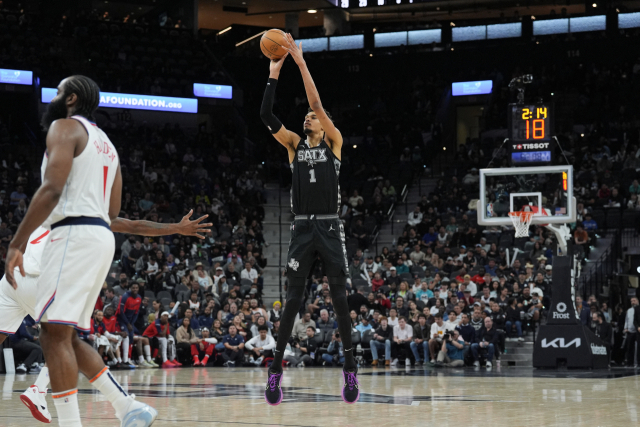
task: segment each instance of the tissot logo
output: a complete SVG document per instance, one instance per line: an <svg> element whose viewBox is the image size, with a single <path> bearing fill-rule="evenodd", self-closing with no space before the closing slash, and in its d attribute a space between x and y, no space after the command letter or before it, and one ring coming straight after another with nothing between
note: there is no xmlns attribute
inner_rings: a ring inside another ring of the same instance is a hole
<svg viewBox="0 0 640 427"><path fill-rule="evenodd" d="M542 348L547 348L551 347L556 348L567 348L573 345L577 348L581 346L581 339L577 338L573 340L566 343L564 338L557 338L551 341L547 341L546 337L541 341Z"/></svg>
<svg viewBox="0 0 640 427"><path fill-rule="evenodd" d="M549 143L530 143L528 144L514 144L513 147L514 150L521 150L540 149L545 149L549 147Z"/></svg>

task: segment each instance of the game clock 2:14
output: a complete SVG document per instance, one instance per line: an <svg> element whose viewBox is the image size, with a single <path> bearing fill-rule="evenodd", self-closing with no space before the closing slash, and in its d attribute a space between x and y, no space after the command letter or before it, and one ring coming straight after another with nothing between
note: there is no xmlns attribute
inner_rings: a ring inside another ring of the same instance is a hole
<svg viewBox="0 0 640 427"><path fill-rule="evenodd" d="M552 125L552 105L544 104L520 105L510 104L509 129L509 137L512 142L541 142L550 140L553 132Z"/></svg>

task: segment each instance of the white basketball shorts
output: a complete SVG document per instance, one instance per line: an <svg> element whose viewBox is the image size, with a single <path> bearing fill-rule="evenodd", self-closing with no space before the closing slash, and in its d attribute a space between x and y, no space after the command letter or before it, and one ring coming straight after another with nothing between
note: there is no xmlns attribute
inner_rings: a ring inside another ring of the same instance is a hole
<svg viewBox="0 0 640 427"><path fill-rule="evenodd" d="M54 228L48 236L49 240L43 254L36 304L37 322L68 325L84 332L89 332L91 319L96 302L113 260L115 245L114 235L106 226L94 225L67 225Z"/></svg>
<svg viewBox="0 0 640 427"><path fill-rule="evenodd" d="M10 335L15 333L20 326L24 318L29 315L36 319L35 309L37 290L37 284L39 277L27 274L24 278L17 268L14 274L18 287L17 290L12 287L4 276L0 281L0 333Z"/></svg>

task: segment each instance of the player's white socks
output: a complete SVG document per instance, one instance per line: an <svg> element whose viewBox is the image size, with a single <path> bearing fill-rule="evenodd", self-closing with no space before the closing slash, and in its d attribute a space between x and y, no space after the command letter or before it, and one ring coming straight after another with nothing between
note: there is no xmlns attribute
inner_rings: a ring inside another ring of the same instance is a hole
<svg viewBox="0 0 640 427"><path fill-rule="evenodd" d="M145 345L144 347L144 351L146 358L147 361L152 361L151 354L151 350L150 345Z"/></svg>
<svg viewBox="0 0 640 427"><path fill-rule="evenodd" d="M129 338L127 337L123 339L122 350L122 358L124 363L128 363L129 361Z"/></svg>
<svg viewBox="0 0 640 427"><path fill-rule="evenodd" d="M82 427L77 396L77 389L74 389L61 392L53 393L52 394L57 413L60 427Z"/></svg>
<svg viewBox="0 0 640 427"><path fill-rule="evenodd" d="M45 366L40 372L34 384L39 390L40 392L44 392L46 391L50 381L49 376L49 372L48 367Z"/></svg>
<svg viewBox="0 0 640 427"><path fill-rule="evenodd" d="M104 367L95 377L90 380L90 383L97 389L110 401L116 412L116 415L123 416L131 401L128 397L128 395L117 381L113 377L110 372L108 367Z"/></svg>

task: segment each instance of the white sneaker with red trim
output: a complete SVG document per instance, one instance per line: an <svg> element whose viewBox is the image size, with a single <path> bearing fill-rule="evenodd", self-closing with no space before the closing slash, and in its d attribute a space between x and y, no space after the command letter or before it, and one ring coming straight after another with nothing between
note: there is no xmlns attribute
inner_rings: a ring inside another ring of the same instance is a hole
<svg viewBox="0 0 640 427"><path fill-rule="evenodd" d="M46 398L47 390L40 391L36 385L32 385L20 396L20 400L28 407L31 412L33 417L39 421L45 423L50 423L52 419L51 415L47 408Z"/></svg>

